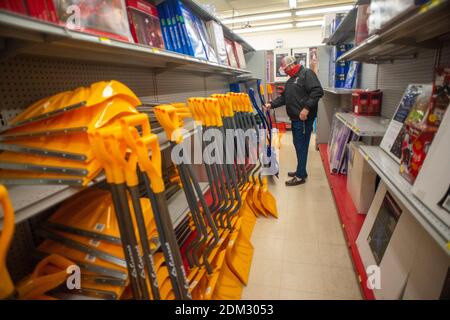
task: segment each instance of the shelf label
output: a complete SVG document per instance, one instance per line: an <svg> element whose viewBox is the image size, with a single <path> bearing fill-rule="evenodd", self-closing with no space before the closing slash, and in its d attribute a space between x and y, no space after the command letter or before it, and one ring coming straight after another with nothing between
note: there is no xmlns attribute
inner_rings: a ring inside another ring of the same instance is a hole
<svg viewBox="0 0 450 320"><path fill-rule="evenodd" d="M152 52L157 53L159 53L160 52L158 48L152 48Z"/></svg>
<svg viewBox="0 0 450 320"><path fill-rule="evenodd" d="M110 44L111 44L111 40L109 38L103 37L99 37L99 41L103 43Z"/></svg>

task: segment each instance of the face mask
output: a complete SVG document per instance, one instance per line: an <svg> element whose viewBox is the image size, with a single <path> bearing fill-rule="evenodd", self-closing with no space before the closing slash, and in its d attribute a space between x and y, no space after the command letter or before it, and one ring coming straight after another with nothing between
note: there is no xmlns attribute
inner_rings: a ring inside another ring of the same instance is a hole
<svg viewBox="0 0 450 320"><path fill-rule="evenodd" d="M299 64L297 64L288 71L285 71L286 74L290 77L294 77L300 69L301 65Z"/></svg>

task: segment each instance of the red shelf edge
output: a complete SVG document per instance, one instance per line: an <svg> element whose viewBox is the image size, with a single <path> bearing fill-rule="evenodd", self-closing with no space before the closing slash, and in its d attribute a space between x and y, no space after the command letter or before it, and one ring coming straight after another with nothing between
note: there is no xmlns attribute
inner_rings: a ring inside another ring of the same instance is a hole
<svg viewBox="0 0 450 320"><path fill-rule="evenodd" d="M319 150L323 165L331 191L332 191L333 196L346 239L349 250L351 254L353 263L359 278L362 291L366 300L376 300L373 291L367 287L367 274L356 244L356 240L361 229L365 216L358 213L346 188L346 183L347 177L344 175L332 175L330 171L328 156L328 144L319 144Z"/></svg>

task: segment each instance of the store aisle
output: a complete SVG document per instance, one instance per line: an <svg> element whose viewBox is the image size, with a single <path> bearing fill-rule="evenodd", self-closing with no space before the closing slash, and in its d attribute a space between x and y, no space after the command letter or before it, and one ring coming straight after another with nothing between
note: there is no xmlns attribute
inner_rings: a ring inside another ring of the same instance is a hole
<svg viewBox="0 0 450 320"><path fill-rule="evenodd" d="M259 218L255 227L252 238L252 242L255 248L248 286L244 290L242 299L362 299L356 277L340 225L339 218L335 208L334 202L321 161L319 152L314 149L314 136L310 146L308 169L309 178L306 184L294 187L286 187L284 183L287 176L287 172L294 169L296 165L295 152L292 143L291 131L283 136L280 154L280 180L275 179L270 188L278 203L279 220Z"/></svg>

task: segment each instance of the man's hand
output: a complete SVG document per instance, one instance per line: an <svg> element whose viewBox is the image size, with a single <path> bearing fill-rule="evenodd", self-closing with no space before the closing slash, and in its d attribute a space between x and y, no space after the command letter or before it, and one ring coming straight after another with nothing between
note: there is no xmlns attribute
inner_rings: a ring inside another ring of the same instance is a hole
<svg viewBox="0 0 450 320"><path fill-rule="evenodd" d="M270 103L266 103L263 107L265 111L266 111L270 110L271 106L271 104Z"/></svg>
<svg viewBox="0 0 450 320"><path fill-rule="evenodd" d="M307 120L308 114L309 114L309 110L305 108L303 108L299 115L300 120L304 120L303 121Z"/></svg>

